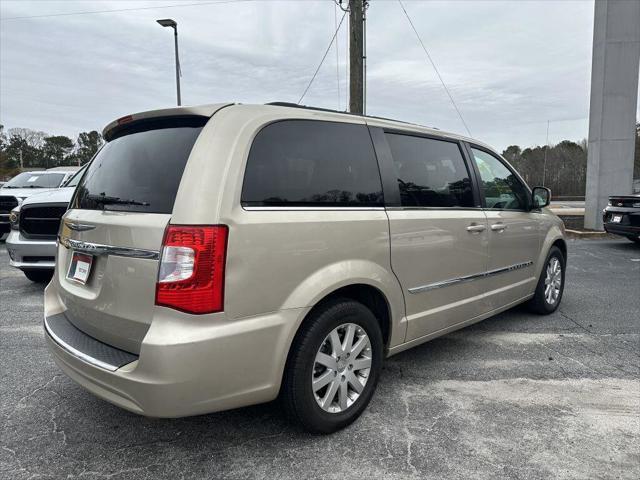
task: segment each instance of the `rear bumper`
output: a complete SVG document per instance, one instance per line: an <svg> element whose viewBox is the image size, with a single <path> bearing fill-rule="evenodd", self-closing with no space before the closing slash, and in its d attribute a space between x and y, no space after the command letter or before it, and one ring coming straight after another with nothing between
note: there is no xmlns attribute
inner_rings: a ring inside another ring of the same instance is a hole
<svg viewBox="0 0 640 480"><path fill-rule="evenodd" d="M56 245L55 240L32 240L24 238L19 231L11 230L9 235L6 240L6 244L10 259L10 265L23 270L30 269L48 269L53 270L55 266Z"/></svg>
<svg viewBox="0 0 640 480"><path fill-rule="evenodd" d="M603 225L605 230L609 233L625 236L632 237L636 237L640 236L640 227L633 226L627 225L622 225L614 223L604 223Z"/></svg>
<svg viewBox="0 0 640 480"><path fill-rule="evenodd" d="M607 206L603 212L603 228L609 233L636 238L640 236L640 209L638 208L621 207ZM611 221L614 216L620 216L620 221L615 223Z"/></svg>
<svg viewBox="0 0 640 480"><path fill-rule="evenodd" d="M133 361L113 369L106 368L77 353L83 349L92 350L81 341L71 349L57 338L45 327L47 342L57 364L68 376L94 394L129 411L153 417L179 417L201 414L270 401L277 397L288 350L297 325L309 309L292 309L259 316L234 320L226 319L223 313L207 316L191 316L157 306L157 313L141 345L139 358L132 354ZM45 290L45 318L65 312L56 294L54 282Z"/></svg>

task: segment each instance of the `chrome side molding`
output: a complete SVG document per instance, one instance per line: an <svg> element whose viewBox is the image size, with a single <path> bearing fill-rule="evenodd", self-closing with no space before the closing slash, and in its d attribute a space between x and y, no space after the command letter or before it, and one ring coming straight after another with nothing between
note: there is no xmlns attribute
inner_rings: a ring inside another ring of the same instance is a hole
<svg viewBox="0 0 640 480"><path fill-rule="evenodd" d="M159 260L159 251L125 247L120 247L101 244L76 240L65 237L59 237L58 239L60 244L69 249L73 249L75 251L92 255L108 255L155 260Z"/></svg>
<svg viewBox="0 0 640 480"><path fill-rule="evenodd" d="M409 293L414 294L441 288L460 283L472 281L478 279L509 272L527 267L533 265L533 261L528 261L509 266L479 273L455 278L429 284L408 289Z"/></svg>
<svg viewBox="0 0 640 480"><path fill-rule="evenodd" d="M242 206L243 210L248 211L341 211L339 212L348 211L384 211L385 207L368 207L346 206L342 207L338 206L301 206Z"/></svg>

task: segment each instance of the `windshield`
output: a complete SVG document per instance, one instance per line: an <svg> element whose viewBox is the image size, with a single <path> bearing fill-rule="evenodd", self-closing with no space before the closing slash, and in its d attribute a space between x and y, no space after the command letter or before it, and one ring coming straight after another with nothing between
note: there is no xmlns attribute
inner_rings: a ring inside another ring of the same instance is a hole
<svg viewBox="0 0 640 480"><path fill-rule="evenodd" d="M78 184L82 176L84 171L86 170L86 166L85 166L79 170L63 185L62 186L66 188L71 187L76 187Z"/></svg>
<svg viewBox="0 0 640 480"><path fill-rule="evenodd" d="M61 183L65 177L65 173L43 173L23 172L12 179L3 186L3 188L57 188Z"/></svg>
<svg viewBox="0 0 640 480"><path fill-rule="evenodd" d="M79 182L72 208L91 210L103 210L157 213L171 213L184 169L192 148L207 119L174 120L163 124L162 128L136 129L105 144L92 161Z"/></svg>

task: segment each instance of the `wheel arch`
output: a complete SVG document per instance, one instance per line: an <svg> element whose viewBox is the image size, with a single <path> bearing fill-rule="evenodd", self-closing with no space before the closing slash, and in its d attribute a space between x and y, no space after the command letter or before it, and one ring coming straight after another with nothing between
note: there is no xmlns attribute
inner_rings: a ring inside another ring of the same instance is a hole
<svg viewBox="0 0 640 480"><path fill-rule="evenodd" d="M545 262L551 248L555 246L555 247L559 248L563 255L566 265L567 259L567 243L562 230L559 226L555 225L547 232L541 248L539 254L536 271L536 279L540 276L544 267Z"/></svg>
<svg viewBox="0 0 640 480"><path fill-rule="evenodd" d="M353 283L339 286L338 286L323 296L308 310L299 323L293 334L289 343L280 379L284 378L285 372L289 365L294 346L299 336L305 327L312 319L314 314L324 306L335 300L342 299L350 299L361 303L371 310L378 321L381 328L385 350L383 355L386 356L394 332L392 307L385 293L380 289L368 283ZM281 379L280 385L280 392L283 383Z"/></svg>
<svg viewBox="0 0 640 480"><path fill-rule="evenodd" d="M381 330L385 347L388 348L393 327L391 308L388 300L381 290L369 284L359 283L355 283L338 288L327 294L315 304L307 314L298 328L296 334L300 331L317 310L332 301L339 299L350 299L359 302L368 308L374 315L380 325Z"/></svg>
<svg viewBox="0 0 640 480"><path fill-rule="evenodd" d="M558 238L551 243L551 247L555 246L559 248L561 252L562 253L566 264L567 256L567 244L564 238Z"/></svg>

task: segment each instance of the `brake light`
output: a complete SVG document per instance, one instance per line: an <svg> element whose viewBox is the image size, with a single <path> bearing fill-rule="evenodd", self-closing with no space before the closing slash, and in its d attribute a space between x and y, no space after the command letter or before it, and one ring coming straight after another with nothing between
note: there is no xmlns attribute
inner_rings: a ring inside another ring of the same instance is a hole
<svg viewBox="0 0 640 480"><path fill-rule="evenodd" d="M224 295L224 275L228 227L223 225L209 226L191 226L169 225L165 231L156 292L156 304L195 314L202 314L223 311Z"/></svg>

